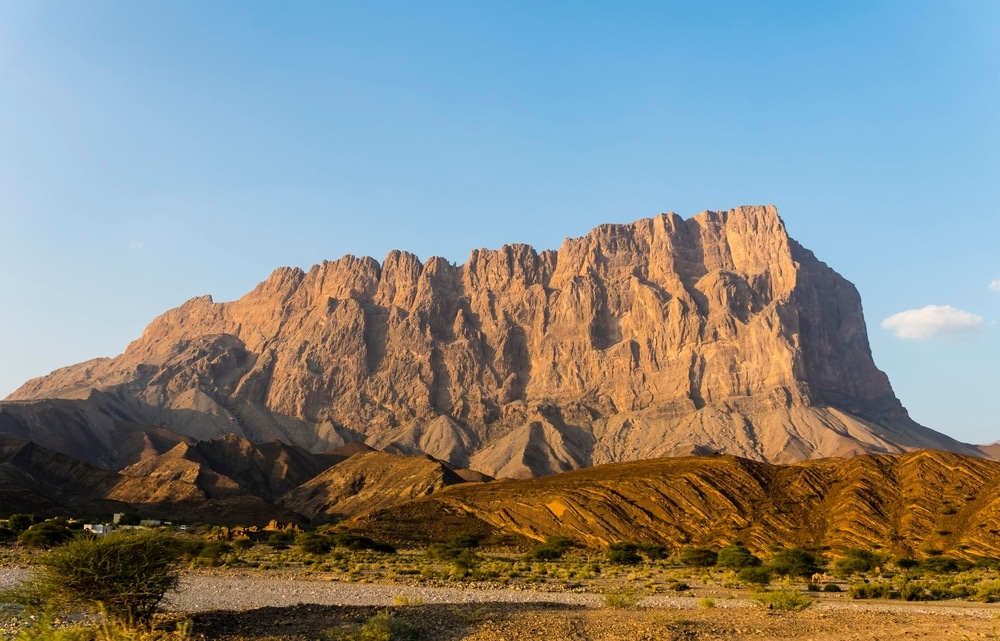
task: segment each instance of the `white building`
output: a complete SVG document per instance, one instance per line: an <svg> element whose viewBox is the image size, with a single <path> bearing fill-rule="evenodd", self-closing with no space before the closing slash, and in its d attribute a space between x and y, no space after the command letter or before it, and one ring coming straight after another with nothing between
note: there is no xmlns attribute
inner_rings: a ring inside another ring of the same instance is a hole
<svg viewBox="0 0 1000 641"><path fill-rule="evenodd" d="M112 525L94 524L84 524L83 529L92 533L98 536L103 536L111 532L115 529Z"/></svg>

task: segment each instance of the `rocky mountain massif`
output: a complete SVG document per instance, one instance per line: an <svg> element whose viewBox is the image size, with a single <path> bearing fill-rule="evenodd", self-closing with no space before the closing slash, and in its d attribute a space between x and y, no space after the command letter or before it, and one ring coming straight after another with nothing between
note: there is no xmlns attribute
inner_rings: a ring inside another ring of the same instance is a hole
<svg viewBox="0 0 1000 641"><path fill-rule="evenodd" d="M931 447L975 454L976 450L912 422L871 358L859 296L853 286L789 237L774 207L742 207L728 211L703 213L687 220L670 213L624 225L605 225L550 252L519 245L473 252L464 266L394 251L382 262L350 256L302 270L282 267L240 300L217 304L209 297L195 298L159 317L118 357L81 363L28 382L0 405L0 432L118 471L167 445L239 435L253 443L277 440L315 453L358 441L389 452L428 455L499 477L531 477L603 463L716 451L773 463Z"/></svg>

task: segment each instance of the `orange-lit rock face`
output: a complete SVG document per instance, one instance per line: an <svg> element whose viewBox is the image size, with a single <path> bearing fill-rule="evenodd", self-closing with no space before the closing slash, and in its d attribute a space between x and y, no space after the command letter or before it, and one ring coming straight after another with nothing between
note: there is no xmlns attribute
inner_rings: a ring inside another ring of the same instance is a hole
<svg viewBox="0 0 1000 641"><path fill-rule="evenodd" d="M223 304L197 297L155 319L122 356L72 366L26 384L7 400L84 399L102 412L205 440L236 432L255 442L277 438L318 452L354 439L402 453L420 452L499 476L533 476L599 463L712 450L776 462L871 451L892 452L920 446L964 450L962 445L910 422L884 375L872 363L859 296L853 286L789 238L774 207L743 207L725 212L705 212L686 221L670 213L624 225L604 225L554 251L537 252L524 244L472 252L465 266L394 251L383 262L350 256L302 270L282 268L241 299ZM30 413L27 406L0 406L0 431L4 414Z"/></svg>

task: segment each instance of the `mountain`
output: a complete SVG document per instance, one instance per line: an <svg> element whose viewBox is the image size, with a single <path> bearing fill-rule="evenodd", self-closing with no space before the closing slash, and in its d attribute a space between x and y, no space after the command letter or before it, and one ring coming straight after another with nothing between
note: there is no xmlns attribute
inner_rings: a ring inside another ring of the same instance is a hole
<svg viewBox="0 0 1000 641"><path fill-rule="evenodd" d="M122 469L122 474L133 477L168 480L181 480L194 484L208 496L217 497L251 494L272 501L314 477L328 468L347 459L350 455L333 451L317 454L276 441L256 445L234 433L208 441L187 441L178 443L165 452L159 453L148 452L142 459Z"/></svg>
<svg viewBox="0 0 1000 641"><path fill-rule="evenodd" d="M438 540L456 532L539 540L552 535L568 536L590 547L601 547L617 540L662 544L675 551L684 546L717 545L738 541L761 553L773 546L829 546L834 549L880 547L896 556L922 556L935 549L960 557L996 556L1000 538L1000 462L940 451L922 450L898 455L867 455L776 465L729 456L681 457L604 465L537 478L466 485L362 515L344 524L350 528L387 541Z"/></svg>
<svg viewBox="0 0 1000 641"><path fill-rule="evenodd" d="M18 512L33 513L39 516L98 516L138 509L147 516L209 522L217 524L267 524L272 518L289 522L302 520L300 516L248 493L232 493L222 496L214 496L206 492L190 479L131 476L99 469L81 461L49 450L25 440L0 437L0 513L4 516Z"/></svg>
<svg viewBox="0 0 1000 641"><path fill-rule="evenodd" d="M852 285L790 238L774 207L742 207L728 211L703 213L687 220L670 213L624 225L601 225L583 238L567 239L559 250L538 252L524 244L473 252L464 266L393 250L383 262L350 256L302 270L282 267L240 300L218 304L207 296L193 299L155 319L121 356L85 362L28 382L0 404L0 430L114 470L135 463L146 439L173 434L203 442L235 433L255 444L275 440L315 452L357 441L398 454L422 454L499 477L530 477L615 461L716 452L773 462L934 448L974 454L977 450L912 422L872 360L859 295Z"/></svg>
<svg viewBox="0 0 1000 641"><path fill-rule="evenodd" d="M383 508L465 482L490 480L467 470L453 470L448 465L425 456L413 457L377 452L358 442L318 455L276 442L256 445L232 434L219 440L179 443L163 453L147 452L142 459L119 472L103 470L25 440L0 436L0 518L20 512L44 516L106 516L116 512L138 511L147 516L224 525L264 525L274 519L286 523L317 518L327 520L356 515L371 509Z"/></svg>
<svg viewBox="0 0 1000 641"><path fill-rule="evenodd" d="M449 486L465 483L466 479L441 462L428 457L408 457L376 451L358 454L339 464L334 466L286 494L281 501L284 506L311 519L342 518L385 507L411 499L431 494Z"/></svg>

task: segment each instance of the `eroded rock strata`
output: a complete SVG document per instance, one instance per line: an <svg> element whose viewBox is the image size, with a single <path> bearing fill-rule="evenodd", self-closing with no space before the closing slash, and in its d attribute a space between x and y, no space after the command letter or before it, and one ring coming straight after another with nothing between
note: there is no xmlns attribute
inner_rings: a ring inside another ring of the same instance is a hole
<svg viewBox="0 0 1000 641"><path fill-rule="evenodd" d="M142 435L162 430L203 441L235 433L257 443L276 439L317 453L356 440L394 453L423 454L503 478L542 475L601 463L715 451L774 462L930 447L972 453L974 449L912 422L872 360L859 295L853 286L789 237L774 207L742 207L686 219L670 213L624 225L603 225L555 250L538 252L525 244L472 252L464 266L393 250L383 261L349 256L304 270L283 267L239 300L217 304L208 296L193 299L155 319L121 356L81 363L28 382L0 405L0 430L113 469L136 462Z"/></svg>

